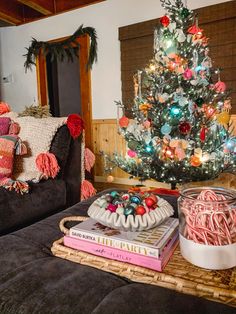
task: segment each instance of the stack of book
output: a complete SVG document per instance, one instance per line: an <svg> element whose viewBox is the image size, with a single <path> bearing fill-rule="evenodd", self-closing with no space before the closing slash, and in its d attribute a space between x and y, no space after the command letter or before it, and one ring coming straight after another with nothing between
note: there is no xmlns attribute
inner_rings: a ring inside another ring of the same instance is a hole
<svg viewBox="0 0 236 314"><path fill-rule="evenodd" d="M97 222L91 218L76 225L70 229L69 235L64 236L64 245L68 247L95 255L136 265L152 269L158 271L162 271L173 253L178 243L178 219L174 218L169 218L160 225L150 230L138 232L126 232L104 226Z"/></svg>

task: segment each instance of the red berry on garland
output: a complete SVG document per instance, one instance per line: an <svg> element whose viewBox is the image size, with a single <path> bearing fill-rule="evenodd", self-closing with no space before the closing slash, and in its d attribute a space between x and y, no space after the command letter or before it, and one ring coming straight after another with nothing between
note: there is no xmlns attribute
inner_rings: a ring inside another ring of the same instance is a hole
<svg viewBox="0 0 236 314"><path fill-rule="evenodd" d="M168 16L162 16L164 17L160 18L160 21L163 26L166 27L170 24L170 20Z"/></svg>
<svg viewBox="0 0 236 314"><path fill-rule="evenodd" d="M155 203L155 201L151 198L149 197L144 200L146 205L149 207L152 207Z"/></svg>
<svg viewBox="0 0 236 314"><path fill-rule="evenodd" d="M136 215L144 215L146 212L146 210L144 206L140 205L136 207L135 212Z"/></svg>
<svg viewBox="0 0 236 314"><path fill-rule="evenodd" d="M189 133L191 129L191 126L189 122L181 122L179 126L179 131L183 134L185 135Z"/></svg>

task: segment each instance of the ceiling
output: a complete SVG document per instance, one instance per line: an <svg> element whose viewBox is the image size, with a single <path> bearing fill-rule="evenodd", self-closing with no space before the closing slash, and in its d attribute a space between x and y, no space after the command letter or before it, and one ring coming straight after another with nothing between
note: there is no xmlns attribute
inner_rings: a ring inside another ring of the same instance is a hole
<svg viewBox="0 0 236 314"><path fill-rule="evenodd" d="M89 5L104 1L106 0L0 0L0 27L11 26L15 26L30 22L57 14L76 9Z"/></svg>

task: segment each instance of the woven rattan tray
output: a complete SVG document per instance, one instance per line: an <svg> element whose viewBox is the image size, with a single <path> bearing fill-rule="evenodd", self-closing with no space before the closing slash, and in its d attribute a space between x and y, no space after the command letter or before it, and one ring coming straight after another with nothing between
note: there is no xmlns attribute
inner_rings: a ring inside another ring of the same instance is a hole
<svg viewBox="0 0 236 314"><path fill-rule="evenodd" d="M187 262L181 255L179 248L177 248L163 272L158 272L138 266L133 265L126 263L108 259L66 247L63 244L63 237L53 243L51 250L54 255L61 258L92 267L124 277L136 282L155 285L167 288L188 294L227 304L236 308L236 267L234 268L222 271L212 271L200 268L197 267ZM61 221L60 226L61 230L67 234L69 230L64 227L64 223L67 221L81 221L86 219L83 217L67 217Z"/></svg>

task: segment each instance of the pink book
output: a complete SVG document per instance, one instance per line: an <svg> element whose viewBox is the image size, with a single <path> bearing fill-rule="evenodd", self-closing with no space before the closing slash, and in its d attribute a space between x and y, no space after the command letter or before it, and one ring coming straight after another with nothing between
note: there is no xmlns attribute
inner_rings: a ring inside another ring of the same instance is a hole
<svg viewBox="0 0 236 314"><path fill-rule="evenodd" d="M71 248L93 254L93 255L100 256L107 258L124 262L148 268L157 271L161 272L164 268L172 255L178 243L178 231L176 233L164 249L162 254L159 259L134 253L106 246L72 237L68 236L64 236L64 245Z"/></svg>

